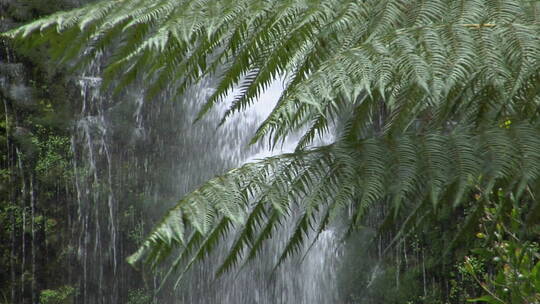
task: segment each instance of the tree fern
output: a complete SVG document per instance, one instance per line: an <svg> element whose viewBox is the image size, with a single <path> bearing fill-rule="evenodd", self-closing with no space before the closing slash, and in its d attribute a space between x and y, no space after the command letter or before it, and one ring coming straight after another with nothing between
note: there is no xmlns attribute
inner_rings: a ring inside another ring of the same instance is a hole
<svg viewBox="0 0 540 304"><path fill-rule="evenodd" d="M476 186L491 190L497 183L519 195L527 186L537 184L540 171L539 109L540 105L540 10L536 1L447 0L415 1L386 0L348 1L291 0L285 1L225 0L123 0L101 2L76 10L50 16L4 34L23 44L46 44L61 58L84 61L82 54L93 56L104 50L112 53L104 73L107 80L116 80L116 90L122 90L138 77L148 80L148 98L168 87L182 95L188 87L210 74L219 79L214 93L201 108L199 118L238 87L240 92L225 115L224 119L252 105L271 82L280 77L285 79L285 88L273 110L258 128L252 142L267 140L271 147L285 140L291 132L302 132L296 153L276 156L242 166L210 181L186 196L162 219L130 261L135 262L145 257L155 264L174 254L177 258L172 269L184 271L201 259L227 234L236 234L235 241L218 272L227 271L254 257L278 225L301 210L295 229L281 255L283 259L299 250L299 245L308 242L306 231L322 232L336 213L349 205L354 212L351 227L363 219L372 207L389 201L394 217L405 214L404 227L444 204L460 205ZM322 137L334 127L340 130L335 144L313 147L315 139Z"/></svg>
<svg viewBox="0 0 540 304"><path fill-rule="evenodd" d="M175 248L181 251L184 246L175 240L184 234L182 229L175 230L169 224L173 217L182 219L180 227L191 226L203 235L212 235L220 226L215 224L209 232L199 224L204 219L211 225L215 218L228 218L237 222L234 226L241 231L220 271L228 270L235 265L239 265L244 257L244 249L258 248L260 241L266 239L277 219L291 216L290 208L297 203L305 210L310 206L316 206L325 212L304 213L300 218L296 228L282 254L282 259L299 250L298 244L305 243L306 231L325 221L325 213L340 209L349 204L355 204L356 216L361 218L367 208L379 201L390 200L395 204L395 211L405 201L418 204L428 199L433 201L433 208L442 203L453 203L439 199L451 197L457 205L479 185L492 185L494 180L507 184L511 190L536 181L540 170L540 142L537 138L540 125L516 124L507 129L497 125L472 133L473 129L460 128L450 131L430 131L420 135L409 133L391 138L393 144L388 144L386 138L371 138L352 143L338 141L333 145L270 158L245 165L207 183L198 192L187 195L152 233L134 259L140 259L140 255L158 256ZM248 218L240 221L229 213L224 213L219 206L223 204L237 204L241 201L251 214ZM283 185L288 180L311 179L312 175L316 181L321 180L325 191L321 194L319 186L309 184L305 187ZM211 216L204 217L190 211L202 201L211 202L218 196L222 200L206 207ZM502 173L500 160L505 160L506 165L526 161L529 169ZM528 141L527 148L515 149L516 142ZM240 197L244 191L250 193L251 199L245 200ZM223 189L223 185L240 190L235 193ZM245 183L257 175L256 183ZM413 147L432 147L427 150L417 150ZM426 180L426 175L440 177ZM334 200L344 200L336 205ZM332 183L325 176L335 179ZM454 192L449 196L440 194ZM343 191L349 194L342 198ZM322 157L328 161L320 163ZM401 159L401 164L394 159Z"/></svg>

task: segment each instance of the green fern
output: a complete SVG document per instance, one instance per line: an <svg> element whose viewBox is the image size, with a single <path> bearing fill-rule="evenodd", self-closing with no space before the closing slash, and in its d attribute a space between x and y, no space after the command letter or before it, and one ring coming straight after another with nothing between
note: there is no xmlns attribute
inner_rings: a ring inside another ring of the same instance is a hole
<svg viewBox="0 0 540 304"><path fill-rule="evenodd" d="M540 140L537 135L540 130L540 124L515 124L507 129L495 125L480 131L472 128L460 128L450 131L428 131L420 135L410 132L391 138L372 137L353 143L339 141L332 145L274 157L248 164L210 181L195 192L186 196L165 218L154 230L136 255L132 256L132 261L140 260L143 255L160 256L174 249L184 250L181 242L177 242L185 233L181 227L192 226L200 235L211 236L221 232L221 226L216 224L216 219L229 219L240 232L220 271L222 272L242 263L244 250L251 251L245 259L251 259L263 240L267 239L274 226L292 215L290 210L296 205L305 210L281 255L280 262L292 253L298 253L299 245L304 243L307 230L326 221L326 214L352 204L356 207L354 217L361 218L370 206L380 201L391 201L395 211L405 202L420 204L426 200L432 200L434 208L452 198L455 206L465 200L465 195L479 187L487 187L495 182L504 182L512 190L536 181L540 174ZM249 211L249 218L238 217L239 213L222 212L223 205L234 205L240 203ZM193 212L193 208L199 208L204 201L205 215ZM511 165L517 163L526 165L527 170L520 170ZM180 223L177 230L169 225L172 220ZM439 176L426 180L425 176ZM314 208L325 212L312 212ZM527 141L526 147L519 144Z"/></svg>
<svg viewBox="0 0 540 304"><path fill-rule="evenodd" d="M490 190L496 183L519 195L527 186L538 182L540 171L540 146L538 118L540 111L540 8L537 1L439 0L428 1L372 0L290 0L286 1L224 0L118 0L101 2L74 11L55 14L4 34L23 45L48 44L57 58L85 63L85 58L106 50L112 53L104 77L120 91L139 78L148 80L148 98L169 87L182 95L188 87L210 74L220 79L215 92L201 108L199 119L237 87L240 91L223 119L249 108L276 77L285 77L285 88L274 109L258 128L252 142L267 141L273 146L282 142L293 132L303 132L295 153L276 156L242 166L210 181L186 196L165 215L130 261L134 263L145 258L156 266L172 255L178 256L171 269L184 272L207 255L225 235L235 234L236 239L218 272L227 271L254 258L264 242L298 207L302 212L278 262L298 252L307 239L308 229L320 234L339 210L352 205L354 212L351 227L360 222L372 207L388 201L395 217L405 218L403 230L415 220L445 204L460 205L475 186ZM332 145L314 148L312 143L335 127L340 130L338 140Z"/></svg>

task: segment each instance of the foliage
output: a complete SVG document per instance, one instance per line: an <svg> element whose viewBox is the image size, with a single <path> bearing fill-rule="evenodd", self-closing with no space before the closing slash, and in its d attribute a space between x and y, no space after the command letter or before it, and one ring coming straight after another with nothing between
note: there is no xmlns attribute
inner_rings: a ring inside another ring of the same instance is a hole
<svg viewBox="0 0 540 304"><path fill-rule="evenodd" d="M500 189L494 197L494 201L485 210L481 225L482 231L477 233L477 237L484 240L481 248L474 250L475 255L466 257L463 267L463 271L474 279L483 289L484 295L468 301L472 302L487 302L493 304L516 303L536 303L540 301L540 250L537 238L536 242L524 239L524 231L530 230L529 234L540 227L536 225L529 228L525 227L523 208L513 196L506 197ZM474 262L480 258L490 263L493 270L489 272L482 269Z"/></svg>
<svg viewBox="0 0 540 304"><path fill-rule="evenodd" d="M73 298L77 292L76 289L71 286L66 285L56 289L46 289L41 291L40 298L40 302L43 304L68 304L73 303Z"/></svg>
<svg viewBox="0 0 540 304"><path fill-rule="evenodd" d="M48 134L41 126L38 126L38 132L41 138L37 137L33 137L32 140L37 148L39 154L39 158L36 162L35 170L44 181L56 180L57 182L70 180L71 174L71 165L70 161L72 157L71 152L71 142L69 137L52 134Z"/></svg>
<svg viewBox="0 0 540 304"><path fill-rule="evenodd" d="M145 259L155 265L172 259L172 269L188 270L193 263L202 260L227 234L235 234L236 240L219 268L220 273L252 259L284 219L301 210L296 226L281 254L278 264L303 248L308 230L323 231L339 211L349 205L354 212L348 230L354 229L373 206L390 210L386 221L401 225L396 238L406 234L411 223L420 221L444 205L460 208L478 186L489 193L497 184L519 200L527 188L537 189L540 172L540 148L538 119L540 99L540 30L538 1L439 0L429 1L372 0L362 1L324 0L257 1L253 0L125 0L99 2L76 10L55 14L5 34L25 45L49 43L56 58L64 60L79 58L81 64L105 51L112 53L104 77L119 91L137 79L147 80L149 98L164 89L175 90L179 96L192 84L209 74L220 78L214 93L201 108L199 118L236 88L240 90L223 119L252 105L268 85L278 77L285 77L285 89L273 110L257 130L252 142L267 140L270 146L278 145L292 132L301 131L296 153L277 156L249 164L211 180L182 199L155 228L131 260L135 262ZM327 135L334 126L340 131L334 144L313 148L315 138Z"/></svg>
<svg viewBox="0 0 540 304"><path fill-rule="evenodd" d="M70 143L66 126L70 123L66 114L68 113L67 86L60 81L61 77L53 72L44 70L34 60L46 55L42 48L31 50L41 56L31 58L19 56L13 53L12 45L0 38L1 49L0 54L1 79L0 84L1 117L0 128L0 224L0 270L0 293L7 303L38 301L41 289L66 284L70 279L65 274L59 275L58 269L66 270L69 261L59 253L69 246L65 241L72 231L65 229L69 222L63 220L70 212L65 203L69 202L72 188L68 182L72 169L71 162ZM39 1L8 2L3 1L0 5L0 24L3 28L12 26L11 22L33 17L37 14L44 14L37 6ZM47 290L43 295L45 301L60 301L67 290ZM54 5L49 5L48 9L54 8L59 2Z"/></svg>
<svg viewBox="0 0 540 304"><path fill-rule="evenodd" d="M125 304L148 304L152 303L152 299L151 294L147 291L143 289L137 289L135 290L131 290L128 295L128 302Z"/></svg>

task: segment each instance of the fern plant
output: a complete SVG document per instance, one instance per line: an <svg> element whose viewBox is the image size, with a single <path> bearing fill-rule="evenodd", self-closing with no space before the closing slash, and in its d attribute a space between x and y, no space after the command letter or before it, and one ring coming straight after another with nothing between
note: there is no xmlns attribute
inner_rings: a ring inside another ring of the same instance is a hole
<svg viewBox="0 0 540 304"><path fill-rule="evenodd" d="M120 91L136 79L146 79L148 99L165 88L174 89L180 97L187 88L208 75L220 78L215 92L201 107L200 118L234 89L241 90L222 119L249 108L276 77L285 77L285 88L273 110L259 127L251 142L267 141L270 146L280 145L293 131L302 133L295 152L247 164L209 181L180 200L155 227L129 262L145 260L154 265L172 263L171 270L186 271L194 263L203 259L227 234L235 234L235 240L217 273L227 271L252 259L284 219L301 210L278 264L301 249L307 241L307 231L322 232L341 209L348 207L353 209L351 228L361 221L369 209L385 203L391 210L391 218L418 218L442 204L459 205L476 186L486 190L502 185L518 197L526 189L538 190L540 170L540 126L538 120L540 104L540 5L538 1L504 0L323 0L118 0L100 2L72 11L55 14L4 34L24 46L47 43L57 60L75 61L82 64L103 51L110 53L104 74L106 85L116 78L115 90ZM327 146L313 147L314 140L329 133L336 125L340 131L335 142Z"/></svg>

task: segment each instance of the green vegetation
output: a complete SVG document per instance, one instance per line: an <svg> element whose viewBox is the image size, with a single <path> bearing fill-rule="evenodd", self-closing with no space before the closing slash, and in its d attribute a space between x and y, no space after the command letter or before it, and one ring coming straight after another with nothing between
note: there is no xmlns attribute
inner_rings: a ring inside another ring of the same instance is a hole
<svg viewBox="0 0 540 304"><path fill-rule="evenodd" d="M258 128L252 142L266 142L274 148L293 133L301 132L296 151L245 165L213 179L180 200L146 238L129 262L147 261L153 266L165 264L181 276L196 262L203 260L227 234L236 239L216 273L226 272L255 258L264 244L286 219L295 214L295 226L277 264L300 252L309 241L307 231L321 233L350 209L344 235L354 236L356 230L368 230L361 237L384 249L375 259L375 245L361 253L375 260L382 260L380 276L351 278L360 285L347 291L351 301L434 303L460 303L469 298L492 303L538 302L538 252L540 201L540 122L540 1L442 0L424 1L374 0L361 1L325 0L260 1L256 0L127 0L101 2L41 19L5 34L23 46L48 44L57 60L75 60L82 65L104 50L112 53L104 73L106 87L112 84L118 93L136 80L146 80L148 99L165 89L182 95L186 89L209 75L220 79L212 96L201 107L200 118L236 88L241 90L224 116L223 121L252 105L270 83L283 76L286 88L270 114ZM334 143L316 147L316 138L327 136L331 130L338 130ZM359 291L371 286L367 296ZM358 261L359 268L372 269Z"/></svg>
<svg viewBox="0 0 540 304"><path fill-rule="evenodd" d="M475 235L482 240L479 247L472 250L472 256L467 256L461 268L462 272L467 275L482 288L483 296L468 301L487 302L491 304L518 303L537 303L540 299L540 250L538 237L540 226L528 227L527 216L528 210L512 196L506 196L500 189L499 192L488 199L483 216L480 220L481 231Z"/></svg>
<svg viewBox="0 0 540 304"><path fill-rule="evenodd" d="M442 207L439 214L430 219L425 219L418 225L412 226L410 232L397 244L388 248L386 253L382 259L377 249L381 236L383 243L388 244L383 234L378 237L372 237L377 228L364 227L359 234L354 234L345 246L339 285L346 300L355 303L464 303L470 300L479 298L487 300L496 293L501 300L492 303L535 303L540 295L540 291L535 282L538 276L535 269L540 261L538 213L530 207L536 205L528 194L519 203L515 198L499 189L495 193L476 192L462 208ZM376 240L375 249L365 246L372 239Z"/></svg>
<svg viewBox="0 0 540 304"><path fill-rule="evenodd" d="M26 49L16 49L11 41L0 36L0 152L0 270L0 304L31 303L79 303L85 290L82 285L80 275L82 268L80 238L82 227L78 204L75 179L89 181L88 170L81 165L75 171L76 163L82 156L73 146L75 123L79 114L82 99L78 88L71 77L65 73L65 66L60 66L51 61L45 47ZM75 1L45 1L23 0L19 1L4 1L0 3L0 30L11 28L61 9L70 9ZM126 229L125 251L132 252L138 242L128 240L127 233L141 228L141 204L132 210L132 220L123 222L121 227ZM127 300L128 288L137 288L140 284L133 270L132 283L122 292L121 303ZM124 174L134 168L125 168L121 173ZM133 197L143 191L139 188ZM118 239L124 238L121 231ZM140 197L132 203L140 202ZM95 188L104 188L101 184ZM126 264L124 268L132 269Z"/></svg>
<svg viewBox="0 0 540 304"><path fill-rule="evenodd" d="M151 294L147 291L143 289L138 289L134 290L129 291L128 300L129 301L125 304L150 304L152 303L152 299Z"/></svg>
<svg viewBox="0 0 540 304"><path fill-rule="evenodd" d="M40 300L42 304L69 304L73 303L73 298L76 293L76 289L70 286L64 286L57 289L53 290L48 289L42 290L40 296Z"/></svg>
<svg viewBox="0 0 540 304"><path fill-rule="evenodd" d="M8 297L11 290L17 290L16 295L26 289L26 297L37 297L41 289L42 303L72 303L59 301L63 296L61 291L44 290L68 283L66 278L58 275L58 271L73 257L73 253L64 255L70 245L67 241L70 231L65 220L70 212L67 206L73 193L70 139L65 116L69 110L64 94L56 95L49 91L41 89L36 90L27 104L20 103L18 99L0 92L0 99L3 103L0 113L4 119L0 127L1 136L0 147L1 154L0 165L0 222L2 227L0 231L0 268L4 270L0 275L0 292L5 298L0 303L10 303L14 300ZM25 75L21 80L8 79L8 83L12 81L19 81L28 87L42 86L50 80L43 76L40 82L24 83L24 78L32 76ZM24 70L38 73L35 68L28 64ZM12 276L24 278L13 281ZM31 256L40 253L39 257ZM31 261L38 263L33 266Z"/></svg>

